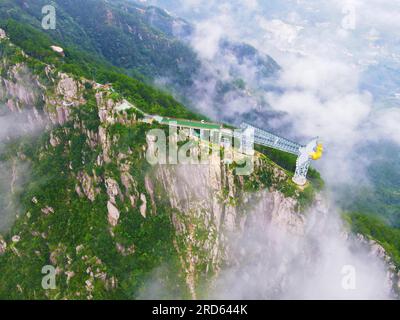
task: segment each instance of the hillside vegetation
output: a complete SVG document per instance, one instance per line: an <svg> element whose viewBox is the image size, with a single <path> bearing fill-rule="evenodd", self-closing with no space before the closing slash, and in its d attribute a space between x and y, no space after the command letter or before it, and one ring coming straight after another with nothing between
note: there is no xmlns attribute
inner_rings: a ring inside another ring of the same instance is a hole
<svg viewBox="0 0 400 320"><path fill-rule="evenodd" d="M125 99L147 112L189 119L205 119L188 110L169 95L125 74L101 59L92 59L89 53L70 48L63 43L56 43L65 49L65 57L48 49L54 42L46 35L24 24L8 19L0 23L11 40L0 40L1 82L1 111L7 116L15 108L32 113L32 121L51 119L44 132L9 139L1 152L0 160L11 165L14 178L6 184L18 209L16 223L0 239L0 299L125 299L140 298L155 276L161 297L172 298L195 297L215 275L223 262L223 245L214 221L209 218L207 208L196 207L197 214L180 210L171 204L173 195L162 185L171 181L160 181L144 157L146 146L146 132L153 126L140 122L135 112L116 112L115 106ZM243 217L247 193L266 189L279 195L283 204L300 216L303 209L312 203L315 190L311 184L303 193L290 181L291 175L267 158L258 160L257 171L245 179L231 178L234 167L223 166L219 169L226 178L213 194L220 213L231 211L236 214L237 225ZM55 290L42 290L42 268L47 265L56 266L57 286ZM29 178L16 185L15 181L29 170ZM286 160L281 156L280 161L284 168Z"/></svg>

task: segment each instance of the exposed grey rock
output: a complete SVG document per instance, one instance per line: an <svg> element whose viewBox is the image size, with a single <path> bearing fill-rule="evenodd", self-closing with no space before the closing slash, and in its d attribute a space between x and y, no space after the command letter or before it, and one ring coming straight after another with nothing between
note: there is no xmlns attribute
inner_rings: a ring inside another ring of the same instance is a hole
<svg viewBox="0 0 400 320"><path fill-rule="evenodd" d="M66 271L65 274L67 275L67 279L66 281L68 285L70 280L70 279L75 276L75 272L71 271Z"/></svg>
<svg viewBox="0 0 400 320"><path fill-rule="evenodd" d="M55 147L59 145L60 143L60 139L53 134L53 132L51 132L50 135L50 143L52 147Z"/></svg>
<svg viewBox="0 0 400 320"><path fill-rule="evenodd" d="M116 203L116 197L119 195L121 195L121 192L118 184L115 180L111 178L107 178L105 184L106 184L107 192L108 195L110 200L112 203Z"/></svg>
<svg viewBox="0 0 400 320"><path fill-rule="evenodd" d="M3 39L5 39L7 37L6 32L2 29L0 27L0 40Z"/></svg>
<svg viewBox="0 0 400 320"><path fill-rule="evenodd" d="M153 215L154 214L156 213L156 205L154 195L154 187L153 183L147 174L145 177L145 186L146 190L150 196L151 203Z"/></svg>
<svg viewBox="0 0 400 320"><path fill-rule="evenodd" d="M121 253L123 256L127 256L133 254L134 254L135 250L135 246L133 245L127 248L122 245L123 244L117 243L116 245L117 251Z"/></svg>
<svg viewBox="0 0 400 320"><path fill-rule="evenodd" d="M224 165L219 156L211 154L210 164L206 165L200 165L158 166L153 184L161 184L162 188L167 194L171 207L177 210L180 214L173 214L172 220L178 234L184 239L187 250L182 258L182 265L186 273L186 281L194 299L195 297L195 276L196 265L201 262L207 264L217 275L223 261L230 256L228 239L227 235L231 233L241 234L252 207L259 206L263 215L260 220L294 234L299 235L304 234L305 220L303 214L299 213L297 207L297 201L273 189L261 191L257 195L242 192L240 183L243 183L243 178L237 177L231 169ZM282 170L277 169L272 171L274 181L287 181L287 174ZM261 167L271 165L256 159L254 179ZM201 239L195 234L203 233L208 236ZM239 203L246 203L245 210Z"/></svg>
<svg viewBox="0 0 400 320"><path fill-rule="evenodd" d="M39 97L41 89L38 83L37 77L32 74L26 65L19 63L9 68L7 78L2 78L0 82L0 100L8 100L7 104L10 110L20 111L24 108L32 108L35 104Z"/></svg>
<svg viewBox="0 0 400 320"><path fill-rule="evenodd" d="M5 253L7 246L7 244L1 236L0 237L0 255Z"/></svg>
<svg viewBox="0 0 400 320"><path fill-rule="evenodd" d="M146 218L147 204L146 196L143 193L142 195L141 193L140 198L142 202L142 203L140 207L140 212L143 217Z"/></svg>
<svg viewBox="0 0 400 320"><path fill-rule="evenodd" d="M377 257L385 263L387 272L387 286L393 289L393 294L399 296L400 288L400 270L398 273L396 267L393 262L392 259L386 251L383 246L376 241L372 239L368 239L368 238L361 234L356 234L356 238L360 244L368 248L371 255Z"/></svg>
<svg viewBox="0 0 400 320"><path fill-rule="evenodd" d="M48 215L52 213L54 213L54 209L51 207L47 206L47 207L41 209L41 212L46 215Z"/></svg>
<svg viewBox="0 0 400 320"><path fill-rule="evenodd" d="M111 162L110 153L111 143L108 138L106 129L101 126L100 128L99 126L99 137L100 143L102 147L103 153L102 152L102 157L105 163L109 163Z"/></svg>
<svg viewBox="0 0 400 320"><path fill-rule="evenodd" d="M109 201L107 202L108 216L108 222L109 222L111 226L115 227L118 223L119 218L120 214L118 209L116 208L114 204Z"/></svg>
<svg viewBox="0 0 400 320"><path fill-rule="evenodd" d="M73 102L77 99L78 95L78 87L77 82L66 74L62 73L60 75L60 80L57 86L56 90L57 94L62 95L65 101L68 102Z"/></svg>
<svg viewBox="0 0 400 320"><path fill-rule="evenodd" d="M94 177L90 177L86 172L80 172L77 176L78 181L79 181L85 195L89 200L93 202L94 201L96 196L99 192L99 189L94 186L98 182ZM78 195L80 194L80 189L78 185L76 188Z"/></svg>

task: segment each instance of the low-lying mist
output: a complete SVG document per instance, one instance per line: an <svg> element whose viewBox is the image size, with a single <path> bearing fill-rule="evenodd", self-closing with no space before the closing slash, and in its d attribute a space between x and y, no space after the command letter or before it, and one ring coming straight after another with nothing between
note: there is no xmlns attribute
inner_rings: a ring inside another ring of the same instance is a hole
<svg viewBox="0 0 400 320"><path fill-rule="evenodd" d="M279 1L253 0L249 1L159 0L146 1L168 9L173 14L187 18L194 26L194 32L189 42L209 72L226 82L234 82L241 78L246 86L245 94L229 94L224 97L223 106L216 109L213 100L219 91L218 81L200 77L193 78L195 85L191 94L193 105L215 120L232 122L251 121L258 126L304 143L318 135L325 144L326 155L322 161L313 164L321 171L328 186L336 189L345 184L369 183L368 169L372 161L367 149L377 143L393 143L397 146L392 152L400 152L400 131L397 124L400 118L400 102L395 91L387 90L385 98L374 90L377 86L392 88L397 79L394 71L388 78L386 65L394 69L400 64L399 47L391 40L397 38L393 26L398 25L399 5L388 0L363 2L352 0L330 1L297 1L291 0ZM245 63L234 58L230 52L221 51L219 44L226 39L252 44L261 54L270 55L282 67L272 80L254 77L259 69L255 60L246 59ZM383 74L374 73L372 78L370 70L380 70ZM271 84L276 90L264 90ZM395 101L389 105L383 102L388 100Z"/></svg>
<svg viewBox="0 0 400 320"><path fill-rule="evenodd" d="M305 212L300 214L287 206L287 212L275 213L288 205L268 196L269 191L265 190L251 195L235 227L227 229L227 225L221 226L219 232L224 233L227 254L222 267L216 278L212 278L210 283L199 284L206 287L201 298L215 299L393 299L388 265L378 255L377 250L371 250L371 244L351 234L347 225L341 220L339 211L326 194L318 195L313 206ZM215 219L213 208L216 190L212 188L213 175L207 166L177 166L173 174L168 176L179 199L178 204L186 215L191 215L193 210L184 210L190 207L197 207L200 213L206 210ZM167 272L166 266L162 266L152 272L142 291L141 299L170 299L176 297L178 293L170 291L161 279ZM202 214L198 218L206 219Z"/></svg>
<svg viewBox="0 0 400 320"><path fill-rule="evenodd" d="M306 213L305 234L296 235L257 220L268 213L261 208L252 214L242 234L234 234L231 239L232 259L230 268L223 270L210 297L240 299L294 298L303 299L315 298L368 299L391 298L384 264L346 232L340 215L341 209L333 200L344 196L349 203L355 199L351 189L343 194L344 186L372 185L369 169L372 165L388 172L393 169L377 159L375 145L393 145L390 149L382 152L383 157L400 151L400 131L398 127L400 116L400 104L394 89L376 92L376 88L392 88L397 78L386 86L380 80L388 81L388 77L378 72L383 65L398 66L400 59L396 28L399 24L399 4L389 0L358 1L344 0L339 1L257 0L242 1L232 0L150 0L146 2L166 8L175 15L184 17L194 24L194 31L190 43L210 73L227 82L234 82L240 79L246 88L246 95L225 95L223 108L216 110L212 98L218 95L218 81L200 77L194 79L193 104L202 112L218 121L234 119L238 122L245 120L249 113L258 113L254 120L257 125L303 143L318 135L325 144L326 153L320 162L312 164L322 173L329 192L329 208L321 204ZM229 54L221 54L219 44L225 39L252 44L261 53L270 55L281 67L272 84L280 90L264 90L265 84L254 78L258 68L255 61L248 60L243 64ZM389 99L395 102L387 105L381 101ZM261 96L265 103L261 106L257 100ZM281 115L271 118L269 113ZM354 273L355 278L346 277Z"/></svg>
<svg viewBox="0 0 400 320"><path fill-rule="evenodd" d="M18 193L29 177L29 166L18 158L6 156L7 146L17 141L18 138L28 135L30 136L39 134L43 129L45 125L45 121L40 119L33 111L27 111L11 113L5 106L0 106L0 196L0 234L6 233L14 222L19 210L19 206L17 198Z"/></svg>
<svg viewBox="0 0 400 320"><path fill-rule="evenodd" d="M358 241L349 236L333 207L329 208L323 201L308 211L303 234L294 234L275 225L267 223L263 217L268 214L261 205L248 215L250 215L242 234L231 235L232 265L222 271L209 298L227 299L391 299L391 288L384 263Z"/></svg>

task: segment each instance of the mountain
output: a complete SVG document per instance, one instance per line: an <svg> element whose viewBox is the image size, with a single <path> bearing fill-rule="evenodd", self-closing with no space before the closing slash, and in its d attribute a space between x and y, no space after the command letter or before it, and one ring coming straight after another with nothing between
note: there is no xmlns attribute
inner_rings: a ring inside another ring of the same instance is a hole
<svg viewBox="0 0 400 320"><path fill-rule="evenodd" d="M173 17L163 10L152 6L146 6L131 1L121 0L116 1L94 0L81 1L75 0L59 0L54 2L57 14L57 29L45 31L55 42L59 42L82 51L89 52L98 59L102 59L121 69L127 74L150 83L156 83L174 94L175 97L195 110L203 112L219 120L235 123L237 115L225 110L234 98L248 104L249 111L242 118L251 120L252 111L256 112L263 120L268 121L273 114L267 110L259 113L259 109L267 109L267 105L257 93L260 88L267 88L262 83L273 77L280 68L271 57L262 55L254 48L248 44L231 42L228 38L221 41L218 59L223 61L234 60L228 74L218 66L212 66L209 61L204 61L192 48L190 42L195 28L182 19ZM40 31L42 17L41 8L48 3L44 0L18 1L2 0L0 18L6 20L10 18L30 25ZM249 77L242 72L249 68L249 64L257 71ZM209 97L206 102L203 97L205 89Z"/></svg>
<svg viewBox="0 0 400 320"><path fill-rule="evenodd" d="M53 44L50 38L26 25L9 20L5 25L7 37L0 40L1 74L0 88L1 120L5 122L15 115L14 126L2 133L1 164L11 168L12 178L1 183L3 190L8 190L6 200L14 208L11 213L16 220L0 240L0 298L6 299L132 299L150 295L152 277L157 275L158 297L173 298L192 298L205 296L208 286L219 273L228 256L226 232L240 229L247 219L247 203L256 201L272 207L263 218L293 229L302 228L303 212L314 200L315 190L311 184L302 191L291 182L292 174L261 154L257 154L254 173L241 177L234 174L236 165L225 164L217 158L209 167L161 166L152 167L146 160L146 132L160 126L143 122L141 113L136 108L149 113L194 119L203 119L200 115L193 114L171 97L146 84L119 73L99 60L96 64L97 76L107 81L102 84L83 77L93 69L87 54L62 46L64 55L49 48ZM56 268L56 290L42 290L42 268L49 265ZM284 166L292 166L293 162L273 151L273 155ZM27 50L22 50L12 39Z"/></svg>
<svg viewBox="0 0 400 320"><path fill-rule="evenodd" d="M396 152L397 148L396 145L387 143L380 143L371 146L368 151L364 151L369 156L372 161L368 168L369 185L350 185L343 189L339 195L339 200L342 204L345 210L363 212L370 215L374 215L378 214L391 225L397 228L400 228L400 203L398 183L400 176L400 168L399 163L400 153ZM346 200L345 194L351 190L353 197L352 201Z"/></svg>
<svg viewBox="0 0 400 320"><path fill-rule="evenodd" d="M147 25L141 15L140 11L128 11L117 2L91 0L87 1L56 1L57 23L57 29L47 31L53 39L92 53L106 59L117 67L123 68L129 72L139 73L146 77L153 78L160 76L168 76L181 83L190 80L190 75L195 71L197 66L195 53L175 39L168 37ZM2 19L11 18L29 22L34 28L41 29L41 22L42 18L41 9L48 2L39 0L33 1L10 1L7 5L10 9L2 10Z"/></svg>
<svg viewBox="0 0 400 320"><path fill-rule="evenodd" d="M313 205L318 217L329 217L329 212L319 193L324 186L318 172L310 170L307 188L299 188L291 182L296 157L269 149L257 147L254 172L249 176L236 176L237 163L227 164L215 158L209 166L151 166L146 159L149 143L146 134L152 129L167 129L159 124L146 122L142 112L184 119L207 121L207 117L192 111L169 94L154 87L153 82L157 77L176 76L180 92L198 92L194 78L217 84L218 90L212 92L211 106L224 118L234 122L235 114L225 100L233 95L248 97L258 107L257 90L251 91L237 68L250 60L258 66L257 79L267 77L280 68L272 60L262 56L251 46L224 41L219 44L217 58L233 55L239 64L229 65L230 82L217 78L219 70L197 57L187 44L193 30L190 24L155 7L146 7L124 1L96 1L95 11L86 6L89 2L57 1L59 27L53 31L43 31L40 26L42 1L5 1L1 2L0 42L0 202L3 208L0 219L0 299L78 299L207 298L210 290L224 272L247 260L249 250L252 263L267 262L275 249L275 237L270 238L260 261L259 242L246 238L252 231L249 225L271 225L273 230L283 230L297 237L290 243L306 243L305 247L283 266L292 272L285 273L276 288L282 292L286 277L311 264L323 249L324 229L309 238L307 232L314 219L307 210ZM343 215L349 227L344 234L360 243L386 263L391 286L398 292L400 287L399 231L383 221L356 211ZM56 267L56 290L42 290L44 266ZM396 215L397 198L391 182L385 193L376 192L377 210L383 198L390 197ZM256 109L248 112L247 117L259 120L267 114ZM239 239L239 253L233 249L232 233ZM375 179L387 181L382 170L376 170ZM305 259L299 267L296 259L299 255ZM349 212L364 207L348 206ZM209 92L198 91L207 98ZM173 28L178 23L180 34Z"/></svg>

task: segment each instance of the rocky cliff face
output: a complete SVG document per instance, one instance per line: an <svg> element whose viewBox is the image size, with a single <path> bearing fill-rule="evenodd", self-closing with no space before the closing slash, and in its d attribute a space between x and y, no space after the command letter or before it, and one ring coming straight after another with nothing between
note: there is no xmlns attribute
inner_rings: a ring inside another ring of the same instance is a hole
<svg viewBox="0 0 400 320"><path fill-rule="evenodd" d="M161 285L166 298L177 297L202 298L214 286L224 267L237 265L247 255L237 251L233 239L242 239L249 231L249 224L282 231L297 243L308 234L309 219L304 208L314 203L319 216L327 216L327 206L320 196L309 195L310 188L303 190L293 185L287 172L262 155L256 153L254 172L248 176L235 175L235 166L227 164L213 154L209 165L166 165L150 166L145 159L147 147L146 132L155 127L141 122L134 109L125 108L129 103L117 94L110 85L103 85L60 72L52 66L42 65L39 73L31 68L31 58L11 45L4 34L1 60L0 97L2 114L26 114L28 124L41 129L40 139L34 139L28 148L25 142L10 140L14 145L1 159L13 163L24 163L32 169L31 181L16 187L15 183L22 174L14 164L14 177L7 186L14 198L21 202L18 207L18 219L11 231L0 239L0 282L5 284L4 289L0 288L0 297L73 299L153 297L142 291L152 283L152 271L157 273L157 285ZM53 292L41 289L41 268L49 263L56 268L58 287ZM370 245L372 252L389 263L388 278L393 285L398 286L399 275L380 245L361 238L362 243ZM319 249L318 245L305 247L304 266L310 265ZM283 290L289 272L280 271L278 290ZM272 258L276 250L274 240L268 239L266 248ZM13 61L6 50L14 51L17 61ZM20 271L17 278L8 264ZM6 132L8 137L15 138L19 136Z"/></svg>
<svg viewBox="0 0 400 320"><path fill-rule="evenodd" d="M400 272L394 263L392 258L390 256L386 251L383 246L376 241L372 239L368 239L368 238L361 234L356 235L357 242L367 249L370 255L378 258L383 261L386 267L386 282L387 286L393 289L393 295L398 298L400 297Z"/></svg>
<svg viewBox="0 0 400 320"><path fill-rule="evenodd" d="M172 218L180 245L175 245L182 257L182 264L187 276L186 280L193 298L196 298L196 284L204 273L212 280L218 275L222 264L230 260L229 235L243 232L246 221L251 217L250 213L254 207L258 206L262 208L264 223L274 225L296 233L302 233L305 217L296 207L296 200L283 194L275 189L274 185L261 192L244 192L246 180L257 179L257 175L267 172L275 179L284 172L279 170L275 171L267 164L261 161L257 163L255 170L251 176L238 178L233 171L217 159L208 165L181 165L176 167L162 166L155 169L153 183L162 186L156 198L167 195L170 206L174 209ZM153 190L149 188L149 193L153 195Z"/></svg>
<svg viewBox="0 0 400 320"><path fill-rule="evenodd" d="M305 218L299 207L297 199L302 193L291 183L289 176L285 171L269 161L256 157L254 172L249 176L236 176L233 167L225 164L218 156L211 158L209 165L159 165L146 170L139 182L130 172L134 163L130 161L133 151L129 149L125 152L113 152L112 146L119 145L121 137L110 134L109 127L116 123L133 126L137 125L136 119L128 119L126 113L118 114L116 110L123 101L114 101L106 97L111 93L99 85L96 99L101 123L95 144L101 146L102 151L97 159L97 163L110 163L117 162L117 177L96 181L96 177L91 183L87 173L83 173L78 179L86 196L93 200L97 182L104 183L108 197L107 207L109 224L113 228L118 226L120 216L124 209L117 200L125 202L133 208L137 208L144 219L149 216L156 215L166 205L170 208L172 221L175 231L174 248L178 253L185 280L192 298L198 298L198 284L205 278L212 282L217 276L223 263L229 259L229 242L226 237L229 233L242 232L248 218L247 212L254 206L262 206L265 222L273 224L298 234L303 232ZM140 159L144 160L147 146L143 144L137 151ZM292 188L292 196L285 196L285 188ZM120 247L121 254L125 254L128 248ZM263 177L269 177L264 182Z"/></svg>
<svg viewBox="0 0 400 320"><path fill-rule="evenodd" d="M204 296L204 291L217 277L223 264L231 259L229 234L243 232L252 208L261 206L265 223L276 225L295 234L303 233L305 219L300 201L304 192L294 186L287 172L261 155L256 155L254 172L248 176L236 176L234 165L224 164L219 157L211 158L210 165L163 165L152 167L146 162L146 132L154 127L149 124L141 123L134 109L121 108L129 103L114 92L110 85L102 85L63 73L48 65L41 65L39 74L30 67L31 59L4 38L1 62L0 100L7 113L28 113L31 124L41 123L45 127L39 138L28 145L12 140L18 152L8 150L4 160L26 162L32 169L31 181L12 192L21 203L18 221L7 236L0 239L1 272L12 297L75 298L135 297L145 285L150 272L162 264L174 270L165 277L165 282L180 292L178 296L195 298ZM49 263L55 267L60 284L55 291L40 290L40 268ZM15 278L7 265L13 264L21 273ZM5 52L13 49L18 61L14 61ZM176 276L183 281L174 280Z"/></svg>

